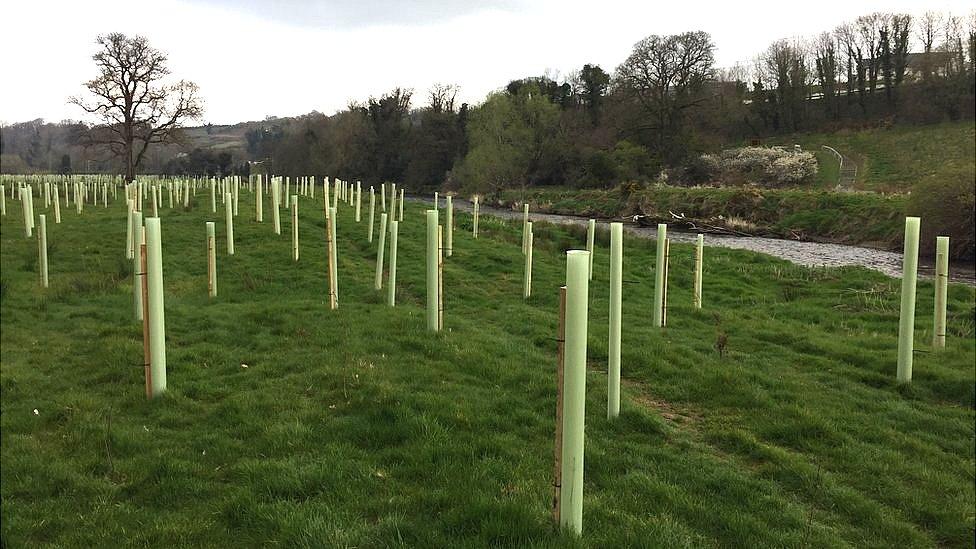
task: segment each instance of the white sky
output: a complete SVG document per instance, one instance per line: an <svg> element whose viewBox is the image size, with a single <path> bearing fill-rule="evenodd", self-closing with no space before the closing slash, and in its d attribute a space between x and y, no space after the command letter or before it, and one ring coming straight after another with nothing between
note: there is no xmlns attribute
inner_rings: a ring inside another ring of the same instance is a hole
<svg viewBox="0 0 976 549"><path fill-rule="evenodd" d="M0 49L3 53L0 92L0 121L9 123L42 117L50 121L81 118L80 110L66 103L67 97L82 93L82 83L95 75L92 59L97 34L117 31L148 36L151 44L167 53L173 76L198 82L207 105L204 120L219 124L301 114L314 110L330 114L345 107L350 100L361 101L399 86L415 89L415 107L423 104L431 83L460 84L462 101L479 103L489 91L502 87L513 78L550 73L565 74L593 62L610 72L627 57L634 43L648 35L704 30L713 35L719 67L749 60L776 39L812 35L874 10L919 13L929 8L966 16L973 8L969 1L839 1L663 2L615 0L588 1L464 0L338 0L314 2L305 0L79 0L75 1L13 0L0 6Z"/></svg>

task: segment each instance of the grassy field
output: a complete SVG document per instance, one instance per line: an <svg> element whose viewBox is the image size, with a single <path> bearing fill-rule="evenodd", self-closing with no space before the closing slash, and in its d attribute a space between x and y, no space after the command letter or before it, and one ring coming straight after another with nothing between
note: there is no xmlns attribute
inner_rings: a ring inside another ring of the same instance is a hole
<svg viewBox="0 0 976 549"><path fill-rule="evenodd" d="M749 252L706 248L704 311L691 308L692 248L673 245L668 329L651 329L653 242L629 239L625 244L622 414L614 423L606 420L608 265L607 234L600 232L591 291L583 538L576 540L555 531L550 522L557 290L565 275L564 251L585 241L572 227L537 225L533 298L521 299L522 260L518 227L483 217L480 240L470 238L470 217L458 214L453 257L445 265L446 331L434 336L424 329L423 206L408 203L400 236L397 308L389 308L372 286L375 251L348 207L341 205L338 227L340 309L326 309L324 228L319 200L301 199L301 261L291 261L288 216L278 237L272 233L268 200L265 224L253 223L251 195L242 194L234 257L224 255L222 214L212 215L202 192L189 210L162 210L169 392L157 401L145 401L140 326L131 319L131 263L124 259L124 205L64 212L64 224L49 224L51 287L41 291L36 282L36 242L23 237L20 207L10 199L0 225L0 404L2 535L6 547L197 546L558 546L765 547L803 546L972 547L974 531L976 337L973 288L950 287L948 350L930 353L933 286L919 284L914 383L906 387L894 383L899 281L862 269L807 269ZM219 297L206 298L205 220L218 221Z"/></svg>
<svg viewBox="0 0 976 549"><path fill-rule="evenodd" d="M819 186L832 189L836 184L837 176L836 156L822 151L821 146L828 145L855 161L859 167L855 189L889 192L910 192L917 184L932 180L960 179L971 182L976 181L976 125L971 121L922 126L896 125L891 127L863 130L844 130L829 134L800 134L786 138L773 138L770 143L784 145L800 144L805 149L816 152L821 163L821 171L818 176Z"/></svg>

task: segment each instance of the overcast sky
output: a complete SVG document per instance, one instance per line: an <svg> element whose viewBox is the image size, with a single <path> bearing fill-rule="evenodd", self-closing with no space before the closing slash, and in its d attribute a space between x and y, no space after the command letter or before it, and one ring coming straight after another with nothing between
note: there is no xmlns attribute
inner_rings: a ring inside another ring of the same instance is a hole
<svg viewBox="0 0 976 549"><path fill-rule="evenodd" d="M972 8L971 1L855 1L777 2L625 1L422 0L322 1L296 0L84 0L73 1L13 0L0 6L0 42L3 80L0 84L0 121L8 123L39 118L55 121L82 118L78 108L66 104L67 97L82 92L82 82L95 76L91 59L97 34L117 31L145 35L155 47L168 53L172 75L197 82L206 101L205 121L225 123L301 114L315 110L330 114L345 107L352 100L362 100L399 86L415 89L418 107L432 83L459 84L461 100L475 103L513 78L542 74L563 75L593 62L610 72L627 57L634 43L648 35L700 30L709 32L717 46L716 57L720 67L749 60L775 39L812 35L860 15L879 10L918 13L930 8L966 16Z"/></svg>

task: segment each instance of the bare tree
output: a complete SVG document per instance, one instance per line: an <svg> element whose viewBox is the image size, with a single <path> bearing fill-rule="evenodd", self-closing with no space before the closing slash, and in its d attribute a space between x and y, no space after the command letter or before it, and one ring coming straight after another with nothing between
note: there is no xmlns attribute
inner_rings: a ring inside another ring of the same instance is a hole
<svg viewBox="0 0 976 549"><path fill-rule="evenodd" d="M166 55L150 46L146 38L141 36L130 37L119 32L98 36L96 42L101 48L93 57L99 73L97 77L85 83L90 98L71 97L70 102L99 117L102 122L81 136L81 142L87 147L96 146L106 148L114 156L121 157L126 167L126 179L132 180L150 145L175 142L179 137L179 130L185 120L200 118L203 108L196 84L182 80L169 84L163 81L169 74Z"/></svg>
<svg viewBox="0 0 976 549"><path fill-rule="evenodd" d="M616 76L620 88L634 97L651 118L650 126L644 128L656 130L657 147L663 148L667 138L675 135L683 111L700 104L706 99L701 92L704 84L713 77L714 45L709 34L701 31L666 36L652 35L638 42L630 56L618 67Z"/></svg>
<svg viewBox="0 0 976 549"><path fill-rule="evenodd" d="M943 21L943 44L940 49L946 53L944 70L947 77L954 77L964 73L966 69L964 48L963 47L963 22L960 17L949 14Z"/></svg>
<svg viewBox="0 0 976 549"><path fill-rule="evenodd" d="M931 11L927 11L917 20L917 28L919 36L924 52L928 53L932 52L938 40L942 25L943 16L941 12Z"/></svg>
<svg viewBox="0 0 976 549"><path fill-rule="evenodd" d="M837 50L835 37L829 33L823 32L814 39L813 48L815 59L815 68L822 94L824 109L828 117L836 117L838 112L836 107L838 71Z"/></svg>
<svg viewBox="0 0 976 549"><path fill-rule="evenodd" d="M807 60L807 53L803 45L795 41L791 42L784 39L772 43L763 56L763 60L770 75L776 84L777 103L780 110L781 121L788 129L795 130L801 126L804 118L804 110L809 93L810 73Z"/></svg>
<svg viewBox="0 0 976 549"><path fill-rule="evenodd" d="M976 77L976 9L970 12L968 19L968 44L969 66L970 78Z"/></svg>
<svg viewBox="0 0 976 549"><path fill-rule="evenodd" d="M867 112L865 97L866 79L867 69L864 48L859 38L859 34L854 24L846 23L838 27L834 32L839 44L843 47L847 58L846 64L847 70L847 97L849 103L855 89L857 90L857 99L863 115Z"/></svg>
<svg viewBox="0 0 976 549"><path fill-rule="evenodd" d="M867 55L866 59L861 60L866 64L867 74L867 87L868 93L873 93L876 88L881 67L882 47L881 33L887 24L887 15L880 13L874 13L858 17L855 22L862 51L862 55Z"/></svg>
<svg viewBox="0 0 976 549"><path fill-rule="evenodd" d="M911 48L910 40L912 23L912 17L908 14L894 14L891 18L891 51L894 73L894 84L897 86L903 82L907 66L908 55Z"/></svg>
<svg viewBox="0 0 976 549"><path fill-rule="evenodd" d="M917 20L917 30L924 54L920 66L923 79L928 80L932 75L934 68L932 60L932 54L941 33L943 16L940 12L931 11L927 11Z"/></svg>
<svg viewBox="0 0 976 549"><path fill-rule="evenodd" d="M454 112L455 108L455 99L459 90L459 86L451 84L434 83L428 92L429 104L429 108L435 112Z"/></svg>

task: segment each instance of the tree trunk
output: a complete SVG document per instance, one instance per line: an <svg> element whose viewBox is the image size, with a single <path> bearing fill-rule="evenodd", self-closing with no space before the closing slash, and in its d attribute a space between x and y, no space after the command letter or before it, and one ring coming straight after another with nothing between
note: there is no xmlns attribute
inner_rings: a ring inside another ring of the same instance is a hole
<svg viewBox="0 0 976 549"><path fill-rule="evenodd" d="M133 145L133 140L130 136L126 141L125 153L126 161L126 181L130 183L134 181Z"/></svg>

